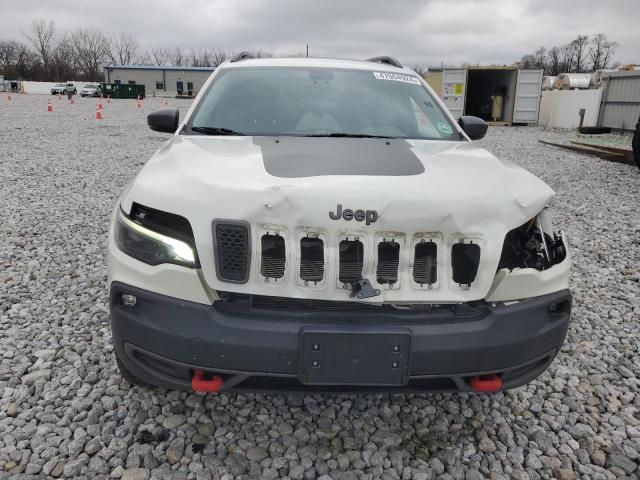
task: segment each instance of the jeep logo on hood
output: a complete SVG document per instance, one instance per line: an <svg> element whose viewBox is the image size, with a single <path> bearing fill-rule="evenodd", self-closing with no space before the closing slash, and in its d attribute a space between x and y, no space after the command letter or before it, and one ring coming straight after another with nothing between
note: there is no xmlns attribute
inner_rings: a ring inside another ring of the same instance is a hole
<svg viewBox="0 0 640 480"><path fill-rule="evenodd" d="M343 209L342 204L338 204L335 212L329 211L329 216L332 220L336 220L343 219L349 221L354 220L361 222L366 221L367 226L374 222L378 219L378 215L377 211L373 210L365 210L359 209L355 210L349 209Z"/></svg>

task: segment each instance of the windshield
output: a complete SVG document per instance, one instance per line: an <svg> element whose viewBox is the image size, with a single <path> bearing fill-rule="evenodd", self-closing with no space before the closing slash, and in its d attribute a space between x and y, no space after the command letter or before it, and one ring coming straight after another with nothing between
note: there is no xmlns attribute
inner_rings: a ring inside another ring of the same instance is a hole
<svg viewBox="0 0 640 480"><path fill-rule="evenodd" d="M415 76L382 72L317 68L243 68L227 70L219 74L199 104L188 127L194 133L214 134L322 136L378 136L396 138L459 140L463 138L428 91Z"/></svg>
<svg viewBox="0 0 640 480"><path fill-rule="evenodd" d="M84 88L87 89L95 89L98 88L94 85L85 85Z"/></svg>

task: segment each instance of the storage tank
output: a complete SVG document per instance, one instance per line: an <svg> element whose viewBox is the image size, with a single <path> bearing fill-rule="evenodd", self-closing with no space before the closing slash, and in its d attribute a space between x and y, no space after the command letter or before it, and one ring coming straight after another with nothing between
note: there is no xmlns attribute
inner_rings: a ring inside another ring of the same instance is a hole
<svg viewBox="0 0 640 480"><path fill-rule="evenodd" d="M574 89L589 89L591 78L591 73L564 73L559 75L558 75L554 83L553 87L557 89L563 90Z"/></svg>
<svg viewBox="0 0 640 480"><path fill-rule="evenodd" d="M554 87L554 83L557 78L556 76L543 76L542 90L552 90Z"/></svg>

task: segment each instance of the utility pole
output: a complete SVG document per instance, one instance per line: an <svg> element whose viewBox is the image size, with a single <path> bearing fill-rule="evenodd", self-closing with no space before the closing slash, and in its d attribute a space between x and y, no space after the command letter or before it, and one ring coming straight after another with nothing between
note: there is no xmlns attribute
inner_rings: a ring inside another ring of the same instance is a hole
<svg viewBox="0 0 640 480"><path fill-rule="evenodd" d="M306 48L306 56L308 59L309 55L309 46L307 43Z"/></svg>

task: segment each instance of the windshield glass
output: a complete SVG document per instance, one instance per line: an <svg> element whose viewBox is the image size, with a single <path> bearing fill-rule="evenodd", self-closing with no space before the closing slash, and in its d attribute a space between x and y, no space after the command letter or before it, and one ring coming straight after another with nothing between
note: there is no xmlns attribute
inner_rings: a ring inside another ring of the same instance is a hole
<svg viewBox="0 0 640 480"><path fill-rule="evenodd" d="M398 138L461 140L461 136L440 107L417 77L410 75L368 71L315 68L252 68L232 69L221 72L206 93L196 110L189 125L193 132L220 134L219 128L228 134L318 136L330 135L341 136L380 136Z"/></svg>

